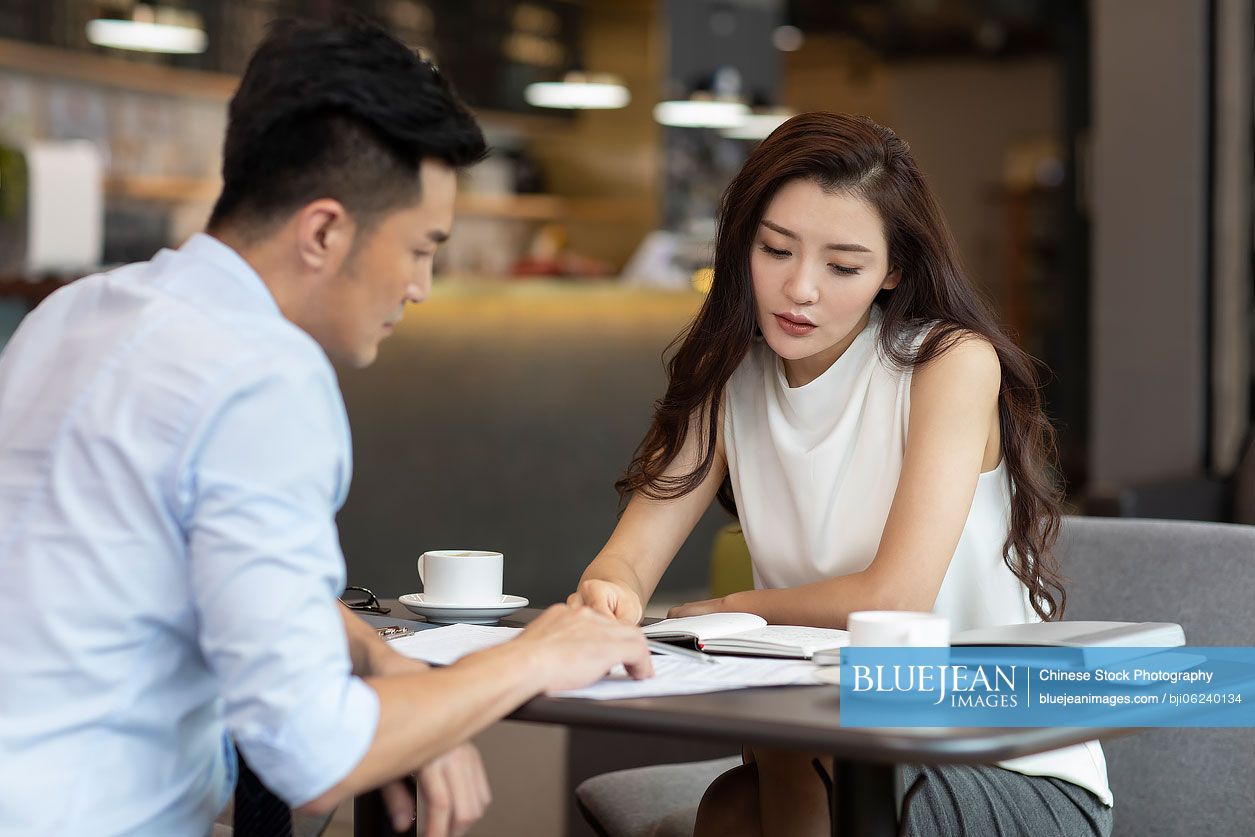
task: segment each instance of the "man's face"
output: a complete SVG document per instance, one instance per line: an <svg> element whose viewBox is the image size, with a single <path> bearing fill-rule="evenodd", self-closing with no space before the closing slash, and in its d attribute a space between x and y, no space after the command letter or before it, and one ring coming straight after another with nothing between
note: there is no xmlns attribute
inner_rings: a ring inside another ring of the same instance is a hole
<svg viewBox="0 0 1255 837"><path fill-rule="evenodd" d="M447 238L452 222L457 180L455 170L439 161L425 159L420 166L421 199L417 204L392 211L378 219L372 228L357 232L352 251L339 273L330 279L320 295L320 326L315 337L334 361L359 368L371 364L377 356L379 345L393 330L401 318L406 304L422 302L431 290L433 257L438 244Z"/></svg>

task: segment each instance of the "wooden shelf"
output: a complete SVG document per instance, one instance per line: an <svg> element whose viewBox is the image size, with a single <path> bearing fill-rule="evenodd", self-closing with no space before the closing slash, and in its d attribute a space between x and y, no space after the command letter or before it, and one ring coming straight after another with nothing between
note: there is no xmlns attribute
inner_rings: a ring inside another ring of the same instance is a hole
<svg viewBox="0 0 1255 837"><path fill-rule="evenodd" d="M234 75L193 70L136 62L83 51L48 46L0 38L0 68L150 93L207 98L225 101L231 96L240 80Z"/></svg>
<svg viewBox="0 0 1255 837"><path fill-rule="evenodd" d="M165 203L211 202L216 199L221 188L220 178L205 178L162 176L119 176L106 178L104 191L110 196Z"/></svg>
<svg viewBox="0 0 1255 837"><path fill-rule="evenodd" d="M15 299L24 300L31 309L49 295L64 285L67 280L42 278L32 281L14 277L0 276L0 302Z"/></svg>
<svg viewBox="0 0 1255 837"><path fill-rule="evenodd" d="M238 76L136 62L100 54L0 38L0 69L160 95L199 97L226 103L238 85ZM637 222L653 217L653 207L644 199L570 198L554 195L466 195L458 196L458 212L466 216L536 221L565 221L599 223ZM219 193L221 183L218 177L142 176L107 177L105 187L107 195L170 204L213 201ZM479 109L474 112L486 126L507 128L538 137L571 130L571 119L543 114L512 113Z"/></svg>
<svg viewBox="0 0 1255 837"><path fill-rule="evenodd" d="M564 221L602 223L634 222L648 216L650 208L645 200L635 199L572 198L550 194L494 195L466 193L457 196L456 212L463 216L542 222L547 221ZM221 187L219 178L166 177L162 176L124 176L107 178L105 185L106 194L112 196L165 203L210 202L216 199Z"/></svg>
<svg viewBox="0 0 1255 837"><path fill-rule="evenodd" d="M506 195L460 194L457 199L457 212L465 216L540 221L571 221L608 223L638 221L651 211L646 201L638 199L572 198L543 194Z"/></svg>
<svg viewBox="0 0 1255 837"><path fill-rule="evenodd" d="M0 68L36 75L48 76L148 93L203 98L225 102L232 96L239 83L239 77L233 74L186 69L132 61L97 53L0 38ZM546 134L570 129L570 120L566 117L541 113L518 113L474 108L475 115L488 126L511 129L525 133Z"/></svg>

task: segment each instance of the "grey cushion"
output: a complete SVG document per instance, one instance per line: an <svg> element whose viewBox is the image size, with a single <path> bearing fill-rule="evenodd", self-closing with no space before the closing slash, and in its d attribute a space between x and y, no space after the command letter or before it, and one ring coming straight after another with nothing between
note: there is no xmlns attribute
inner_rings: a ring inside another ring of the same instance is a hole
<svg viewBox="0 0 1255 837"><path fill-rule="evenodd" d="M740 756L708 761L636 768L608 773L586 780L576 788L576 797L586 818L598 833L612 837L679 837L691 835L698 805L707 788L719 775L740 765Z"/></svg>
<svg viewBox="0 0 1255 837"><path fill-rule="evenodd" d="M648 837L692 837L695 827L698 810L697 806L674 810L655 823Z"/></svg>
<svg viewBox="0 0 1255 837"><path fill-rule="evenodd" d="M1067 620L1170 621L1182 624L1188 645L1255 645L1255 527L1209 523L1125 519L1067 518L1057 552L1069 581ZM1182 835L1202 829L1210 835L1248 835L1255 820L1255 796L1250 793L1251 776L1255 774L1255 731L1244 729L1158 729L1103 742L1115 801L1115 835Z"/></svg>
<svg viewBox="0 0 1255 837"><path fill-rule="evenodd" d="M1169 621L1182 624L1188 645L1255 645L1255 560L1255 526L1177 521L1067 517L1056 551L1068 580L1068 605L1065 617L1070 620Z"/></svg>

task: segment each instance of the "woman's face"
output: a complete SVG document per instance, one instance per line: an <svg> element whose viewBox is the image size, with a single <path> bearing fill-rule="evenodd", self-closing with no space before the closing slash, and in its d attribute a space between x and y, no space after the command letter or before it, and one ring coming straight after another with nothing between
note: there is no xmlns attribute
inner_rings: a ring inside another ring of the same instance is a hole
<svg viewBox="0 0 1255 837"><path fill-rule="evenodd" d="M879 290L893 288L899 281L898 270L890 271L884 227L875 209L863 199L841 192L827 192L811 180L793 180L781 187L767 206L756 233L750 263L758 324L769 346L783 359L789 385L800 386L821 375L844 352L868 321L872 302Z"/></svg>

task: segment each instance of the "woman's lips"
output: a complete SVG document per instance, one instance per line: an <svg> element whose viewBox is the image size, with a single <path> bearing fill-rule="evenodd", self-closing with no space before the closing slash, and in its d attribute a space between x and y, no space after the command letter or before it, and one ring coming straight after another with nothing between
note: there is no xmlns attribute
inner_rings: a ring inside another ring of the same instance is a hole
<svg viewBox="0 0 1255 837"><path fill-rule="evenodd" d="M779 326L784 333L794 336L805 336L812 332L817 326L810 323L793 320L783 315L776 314L774 315Z"/></svg>

